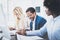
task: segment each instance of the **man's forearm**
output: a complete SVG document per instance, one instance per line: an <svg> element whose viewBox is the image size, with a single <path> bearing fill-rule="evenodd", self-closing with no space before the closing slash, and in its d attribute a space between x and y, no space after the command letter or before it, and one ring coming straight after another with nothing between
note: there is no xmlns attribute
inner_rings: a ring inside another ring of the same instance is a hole
<svg viewBox="0 0 60 40"><path fill-rule="evenodd" d="M39 36L40 35L39 31L40 33L40 30L36 30L34 31L26 31L26 35L29 36Z"/></svg>
<svg viewBox="0 0 60 40"><path fill-rule="evenodd" d="M26 35L29 36L38 36L42 37L46 34L46 30L45 26L43 27L39 30L31 31L26 31Z"/></svg>

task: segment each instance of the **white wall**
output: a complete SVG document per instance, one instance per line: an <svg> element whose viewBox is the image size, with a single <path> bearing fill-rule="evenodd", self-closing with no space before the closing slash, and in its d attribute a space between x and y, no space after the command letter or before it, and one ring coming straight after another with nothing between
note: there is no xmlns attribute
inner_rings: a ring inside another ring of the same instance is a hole
<svg viewBox="0 0 60 40"><path fill-rule="evenodd" d="M7 19L8 21L7 17L8 19L7 7L7 0L0 0L0 22L2 24L1 22L3 21L4 22L5 20L6 23L4 24L7 24Z"/></svg>

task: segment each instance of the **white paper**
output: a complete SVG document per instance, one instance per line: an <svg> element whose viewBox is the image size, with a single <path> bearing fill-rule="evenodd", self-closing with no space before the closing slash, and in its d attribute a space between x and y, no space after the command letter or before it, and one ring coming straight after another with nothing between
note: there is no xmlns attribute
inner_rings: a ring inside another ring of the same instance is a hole
<svg viewBox="0 0 60 40"><path fill-rule="evenodd" d="M32 40L43 39L43 38L36 36L26 36L18 35L17 33L17 39L20 40Z"/></svg>

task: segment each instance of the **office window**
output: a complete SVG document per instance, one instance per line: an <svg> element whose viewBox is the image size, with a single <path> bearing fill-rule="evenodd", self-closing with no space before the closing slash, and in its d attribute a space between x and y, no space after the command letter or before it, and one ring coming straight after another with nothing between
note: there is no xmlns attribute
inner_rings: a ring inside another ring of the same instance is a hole
<svg viewBox="0 0 60 40"><path fill-rule="evenodd" d="M40 13L40 6L37 6L35 9L37 13Z"/></svg>

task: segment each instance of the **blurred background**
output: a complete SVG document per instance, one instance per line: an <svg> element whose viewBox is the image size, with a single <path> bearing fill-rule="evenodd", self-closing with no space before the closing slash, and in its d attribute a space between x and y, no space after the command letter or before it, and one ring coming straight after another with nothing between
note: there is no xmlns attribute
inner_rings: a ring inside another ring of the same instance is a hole
<svg viewBox="0 0 60 40"><path fill-rule="evenodd" d="M37 15L44 17L45 19L48 19L46 14L45 14L45 11L44 11L45 10L43 5L43 2L44 0L0 0L0 11L4 17L5 19L4 21L7 23L7 25L11 25L11 24L14 25L13 23L14 23L14 16L13 16L13 10L15 7L18 6L22 8L23 12L26 15L26 12L25 12L28 7L34 7L36 10ZM1 16L0 16L1 17ZM1 19L1 18L0 19Z"/></svg>

